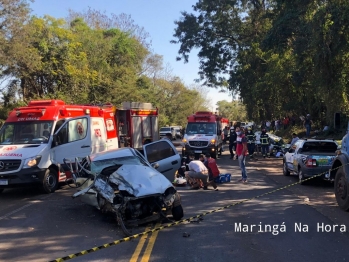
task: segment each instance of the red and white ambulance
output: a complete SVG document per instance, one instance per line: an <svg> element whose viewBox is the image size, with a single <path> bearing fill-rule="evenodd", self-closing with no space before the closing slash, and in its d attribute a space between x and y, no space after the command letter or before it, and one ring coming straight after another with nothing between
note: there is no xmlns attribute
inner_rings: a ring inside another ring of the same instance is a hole
<svg viewBox="0 0 349 262"><path fill-rule="evenodd" d="M32 101L26 106L17 108L12 111L0 131L0 193L6 188L36 184L40 184L47 194L55 191L59 182L64 182L70 174L63 163L64 158L84 157L91 154L118 148L119 144L118 137L118 122L116 116L116 108L110 104L98 106L90 105L71 105L59 100ZM127 135L131 136L132 130L138 130L143 122L141 118L137 128L132 122L129 126Z"/></svg>
<svg viewBox="0 0 349 262"><path fill-rule="evenodd" d="M188 121L186 128L184 137L182 141L184 145L182 149L182 156L187 155L191 153L199 154L204 153L210 152L212 157L217 158L217 156L221 154L222 150L223 143L222 138L222 117L218 115L211 112L201 111L187 117Z"/></svg>

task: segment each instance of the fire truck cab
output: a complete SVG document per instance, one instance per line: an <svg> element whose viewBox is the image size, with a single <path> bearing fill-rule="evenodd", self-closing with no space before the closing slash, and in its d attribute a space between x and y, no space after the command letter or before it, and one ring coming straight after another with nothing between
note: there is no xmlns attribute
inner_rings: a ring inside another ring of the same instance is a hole
<svg viewBox="0 0 349 262"><path fill-rule="evenodd" d="M60 100L42 100L40 101L32 101L26 106L17 108L12 111L0 131L0 192L7 188L32 184L40 184L46 193L50 193L55 191L59 182L64 182L69 174L63 164L63 158L85 157L90 154L118 148L117 125L115 118L115 108L110 105L104 106L71 105L67 104Z"/></svg>
<svg viewBox="0 0 349 262"><path fill-rule="evenodd" d="M213 158L217 158L222 152L222 148L223 144L222 139L222 126L221 117L211 112L201 111L187 117L188 121L186 128L185 134L183 140L184 145L182 149L182 156L187 155L190 153L194 153L196 155L209 152Z"/></svg>

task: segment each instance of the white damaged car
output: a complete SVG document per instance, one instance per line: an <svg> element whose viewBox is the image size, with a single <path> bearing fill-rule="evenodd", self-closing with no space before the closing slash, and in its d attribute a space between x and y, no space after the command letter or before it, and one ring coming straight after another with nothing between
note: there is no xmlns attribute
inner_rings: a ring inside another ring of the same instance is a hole
<svg viewBox="0 0 349 262"><path fill-rule="evenodd" d="M180 195L170 181L172 182L176 171L180 165L180 158L178 153L171 142L166 140L160 140L143 146L144 156L137 149L129 148L123 148L99 153L88 156L83 159L76 159L73 161L65 159L65 163L73 174L73 179L79 191L73 195L74 198L78 197L84 202L95 207L104 212L111 212L115 217L124 234L128 236L132 235L131 228L153 221L158 221L172 214L173 219L180 220L183 216L183 209L181 203ZM78 169L73 167L78 165ZM74 169L78 170L76 173Z"/></svg>

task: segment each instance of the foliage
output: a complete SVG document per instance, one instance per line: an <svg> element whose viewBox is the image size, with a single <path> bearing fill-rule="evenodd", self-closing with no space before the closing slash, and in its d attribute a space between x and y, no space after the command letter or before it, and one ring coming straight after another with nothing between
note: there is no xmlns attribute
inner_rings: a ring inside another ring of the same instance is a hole
<svg viewBox="0 0 349 262"><path fill-rule="evenodd" d="M249 0L228 0L218 1L200 0L193 7L194 13L183 12L181 18L175 22L176 27L172 43L179 44L179 60L188 61L192 49L199 49L200 68L199 73L204 84L213 87L220 86L238 94L246 108L248 118L256 121L291 116L300 116L309 113L317 120L328 125L332 124L334 112L347 111L348 105L348 97L349 17L349 2L340 0L329 1L315 0L265 0L261 1Z"/></svg>
<svg viewBox="0 0 349 262"><path fill-rule="evenodd" d="M1 93L2 97L2 106L0 110L0 119L5 119L9 111L15 107L26 104L31 99L61 99L69 103L89 103L96 104L111 102L117 106L126 101L149 102L160 109L160 125L185 125L186 117L193 112L199 109L207 110L207 101L203 94L200 90L185 86L179 78L171 74L171 70L163 64L162 56L149 52L151 43L148 33L141 27L135 24L131 17L124 14L108 16L104 13L90 9L84 13L78 13L71 10L67 19L58 19L47 15L43 17L29 17L28 1L23 0L0 0L0 81L3 81Z"/></svg>
<svg viewBox="0 0 349 262"><path fill-rule="evenodd" d="M245 107L241 102L237 100L230 102L224 100L218 102L218 110L220 115L225 118L228 118L230 122L235 121L245 121L247 117Z"/></svg>

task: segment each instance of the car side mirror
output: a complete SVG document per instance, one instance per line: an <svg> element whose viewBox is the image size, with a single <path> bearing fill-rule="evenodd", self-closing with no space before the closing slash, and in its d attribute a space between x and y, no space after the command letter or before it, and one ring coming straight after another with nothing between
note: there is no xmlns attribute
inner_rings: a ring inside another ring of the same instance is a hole
<svg viewBox="0 0 349 262"><path fill-rule="evenodd" d="M151 165L154 169L158 169L160 165L156 162L154 163L151 164Z"/></svg>

